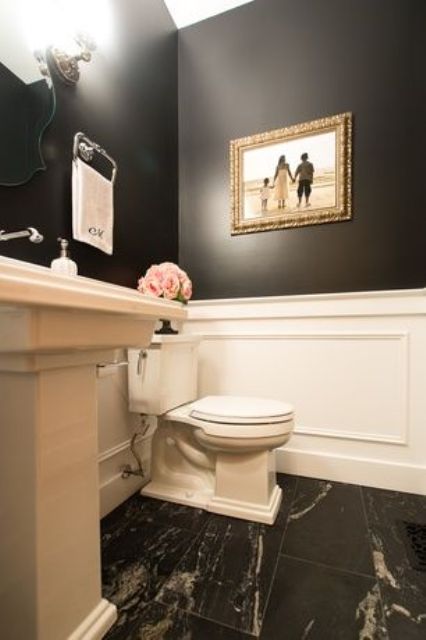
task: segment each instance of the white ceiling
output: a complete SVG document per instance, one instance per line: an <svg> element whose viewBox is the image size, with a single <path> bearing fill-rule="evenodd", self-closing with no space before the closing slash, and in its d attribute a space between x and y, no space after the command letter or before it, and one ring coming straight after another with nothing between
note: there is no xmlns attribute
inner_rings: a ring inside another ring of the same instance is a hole
<svg viewBox="0 0 426 640"><path fill-rule="evenodd" d="M26 34L22 18L21 3L16 0L0 0L0 62L4 65L25 83L28 84L40 80L41 77L39 68L35 58L30 50L26 45Z"/></svg>
<svg viewBox="0 0 426 640"><path fill-rule="evenodd" d="M164 0L167 7L178 29L203 20L210 17L227 11L236 7L247 3L254 0Z"/></svg>
<svg viewBox="0 0 426 640"><path fill-rule="evenodd" d="M53 32L57 41L59 37L58 26L54 21L53 8L57 5L64 8L68 3L64 0L40 0L36 3L32 0L0 0L0 62L4 64L26 83L30 83L40 79L40 74L38 66L32 52L36 48L44 48L52 38ZM167 7L177 27L181 28L235 8L254 0L164 0ZM108 3L103 0L90 0L90 7L93 11L88 11L89 4L85 9L77 11L77 15L87 18L89 13L94 13L96 28L84 25L86 31L92 34L99 45L101 21L99 15L105 23ZM72 7L83 5L84 0L73 0ZM101 4L106 5L97 13Z"/></svg>

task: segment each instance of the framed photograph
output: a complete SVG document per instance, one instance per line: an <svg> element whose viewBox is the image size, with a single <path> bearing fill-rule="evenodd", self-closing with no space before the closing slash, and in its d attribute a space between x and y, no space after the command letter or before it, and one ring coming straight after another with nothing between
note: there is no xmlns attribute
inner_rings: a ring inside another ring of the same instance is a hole
<svg viewBox="0 0 426 640"><path fill-rule="evenodd" d="M352 114L344 113L300 124L231 141L230 147L231 195L231 234L240 234L349 220L352 216Z"/></svg>

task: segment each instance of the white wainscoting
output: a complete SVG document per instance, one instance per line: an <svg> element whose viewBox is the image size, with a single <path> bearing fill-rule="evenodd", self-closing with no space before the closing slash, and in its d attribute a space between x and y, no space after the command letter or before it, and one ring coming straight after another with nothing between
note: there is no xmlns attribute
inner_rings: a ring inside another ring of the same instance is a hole
<svg viewBox="0 0 426 640"><path fill-rule="evenodd" d="M100 454L98 458L99 464L100 498L100 512L101 518L106 515L149 481L151 465L151 442L152 431L148 436L135 443L136 450L142 462L143 469L145 474L143 478L132 475L126 478L122 478L122 470L125 465L129 465L136 470L137 463L130 449L130 440L125 441L114 447Z"/></svg>
<svg viewBox="0 0 426 640"><path fill-rule="evenodd" d="M149 481L150 477L151 447L151 439L155 424L155 420L150 420L150 426L144 437L139 436L135 446L142 463L145 474L144 479L138 476L122 477L122 468L129 463L133 468L137 468L137 463L130 449L131 439L134 433L142 434L145 430L145 425L141 425L141 417L136 414L131 414L128 409L127 372L127 366L108 366L98 371L98 405L99 463L100 501L100 512L103 517ZM123 352L119 352L117 356L121 362L125 361L127 355Z"/></svg>
<svg viewBox="0 0 426 640"><path fill-rule="evenodd" d="M294 405L296 416L295 432L288 446L277 452L278 471L426 494L426 290L417 290L335 294L230 300L196 301L189 304L189 319L183 327L184 331L203 335L200 352L199 395L220 394L256 395L279 398Z"/></svg>

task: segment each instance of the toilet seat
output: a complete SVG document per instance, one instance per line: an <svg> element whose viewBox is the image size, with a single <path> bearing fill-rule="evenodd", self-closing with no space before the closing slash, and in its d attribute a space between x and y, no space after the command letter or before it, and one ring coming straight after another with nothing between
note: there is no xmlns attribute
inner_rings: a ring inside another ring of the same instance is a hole
<svg viewBox="0 0 426 640"><path fill-rule="evenodd" d="M263 398L232 396L208 396L192 403L191 416L205 421L232 424L264 424L279 423L285 421L291 417L293 413L292 407L285 403L275 400Z"/></svg>
<svg viewBox="0 0 426 640"><path fill-rule="evenodd" d="M289 434L293 429L293 410L291 405L275 400L260 398L229 396L209 396L169 411L164 417L168 420L173 420L186 423L199 428L207 435L223 438L267 438Z"/></svg>

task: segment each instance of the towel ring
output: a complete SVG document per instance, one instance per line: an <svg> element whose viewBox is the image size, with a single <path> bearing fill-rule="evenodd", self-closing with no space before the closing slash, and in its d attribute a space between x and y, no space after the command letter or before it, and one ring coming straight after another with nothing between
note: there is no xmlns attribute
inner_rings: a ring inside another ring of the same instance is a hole
<svg viewBox="0 0 426 640"><path fill-rule="evenodd" d="M98 144L89 139L83 132L79 132L74 135L73 152L73 158L74 160L80 157L85 161L89 163L92 161L95 153L96 152L108 159L112 166L112 173L111 182L114 183L118 169L118 166L115 160Z"/></svg>

